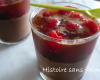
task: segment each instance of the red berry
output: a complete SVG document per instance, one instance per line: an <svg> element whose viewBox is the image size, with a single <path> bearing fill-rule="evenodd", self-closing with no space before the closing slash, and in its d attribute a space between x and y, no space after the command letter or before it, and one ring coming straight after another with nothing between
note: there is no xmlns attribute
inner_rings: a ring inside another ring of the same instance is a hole
<svg viewBox="0 0 100 80"><path fill-rule="evenodd" d="M63 15L64 15L72 13L72 11L62 10L58 10L58 14Z"/></svg>
<svg viewBox="0 0 100 80"><path fill-rule="evenodd" d="M59 35L57 36L62 36L63 39L67 39L66 34L62 32L58 31L55 32Z"/></svg>
<svg viewBox="0 0 100 80"><path fill-rule="evenodd" d="M52 19L50 20L45 24L43 28L44 28L44 31L48 31L52 29L57 29L58 27L58 19Z"/></svg>
<svg viewBox="0 0 100 80"><path fill-rule="evenodd" d="M41 14L45 17L48 17L52 15L52 14L48 12L44 12Z"/></svg>
<svg viewBox="0 0 100 80"><path fill-rule="evenodd" d="M78 13L73 13L75 12L71 13L70 17L73 18L79 18L81 21L83 19L83 15Z"/></svg>
<svg viewBox="0 0 100 80"><path fill-rule="evenodd" d="M70 22L66 24L65 25L66 29L70 31L76 31L77 28L78 30L79 26L79 25L75 23Z"/></svg>
<svg viewBox="0 0 100 80"><path fill-rule="evenodd" d="M62 39L62 36L57 35L60 33L58 31L52 30L49 34L49 36L60 39Z"/></svg>
<svg viewBox="0 0 100 80"><path fill-rule="evenodd" d="M53 39L54 40L50 39L53 41L48 41L49 48L52 53L58 53L63 49L63 45L56 42L61 42L61 40L57 40L57 41ZM54 37L52 38L62 39L64 35L63 33L58 31L52 30L49 34L49 36Z"/></svg>
<svg viewBox="0 0 100 80"><path fill-rule="evenodd" d="M82 25L88 27L93 34L97 32L99 29L99 27L97 23L91 20L87 20L89 21L85 21Z"/></svg>

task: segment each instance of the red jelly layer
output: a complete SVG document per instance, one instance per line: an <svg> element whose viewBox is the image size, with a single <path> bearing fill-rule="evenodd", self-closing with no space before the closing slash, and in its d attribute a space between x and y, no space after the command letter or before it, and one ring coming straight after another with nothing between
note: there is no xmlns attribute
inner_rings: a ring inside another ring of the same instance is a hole
<svg viewBox="0 0 100 80"><path fill-rule="evenodd" d="M97 38L95 38L95 39L85 43L77 44L73 45L75 44L70 45L64 44L66 45L62 44L58 44L58 43L46 40L37 35L32 31L34 39L35 47L38 52L46 58L47 58L51 61L53 61L63 63L71 63L78 62L85 59L86 58L90 55L91 55L92 52L94 48Z"/></svg>

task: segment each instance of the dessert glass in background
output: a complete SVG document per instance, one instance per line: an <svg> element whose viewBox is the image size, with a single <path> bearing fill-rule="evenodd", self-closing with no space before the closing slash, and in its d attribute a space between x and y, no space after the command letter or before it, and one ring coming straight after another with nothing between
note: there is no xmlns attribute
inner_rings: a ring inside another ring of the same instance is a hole
<svg viewBox="0 0 100 80"><path fill-rule="evenodd" d="M30 22L32 26L32 33L35 46L37 58L39 69L41 77L45 80L77 80L81 78L84 74L86 68L88 64L89 60L91 56L96 43L98 37L100 32L100 30L94 34L85 38L75 39L70 40L66 39L57 39L46 35L40 32L36 29L36 27L35 22L33 25L33 21L36 14L40 12L43 8L37 8L37 9L33 11L30 17ZM86 6L75 3L65 2L56 2L51 4L65 6L70 6L68 5L82 9L90 9ZM37 24L39 18L37 18ZM40 13L39 15L41 15ZM41 22L40 23L41 25Z"/></svg>
<svg viewBox="0 0 100 80"><path fill-rule="evenodd" d="M21 41L26 38L29 34L31 30L30 24L29 21L30 9L30 5L29 7L30 0L2 0L2 1L0 0L0 43L5 44L14 44Z"/></svg>

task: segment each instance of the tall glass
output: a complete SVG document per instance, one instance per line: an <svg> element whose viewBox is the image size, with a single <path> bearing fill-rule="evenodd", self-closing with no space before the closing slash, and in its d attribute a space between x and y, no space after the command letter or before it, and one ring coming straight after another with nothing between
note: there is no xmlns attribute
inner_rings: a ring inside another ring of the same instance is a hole
<svg viewBox="0 0 100 80"><path fill-rule="evenodd" d="M30 24L29 21L30 9L30 5L29 7L30 0L0 0L0 43L7 44L14 44L22 40L28 36L31 30Z"/></svg>
<svg viewBox="0 0 100 80"><path fill-rule="evenodd" d="M80 79L83 75L84 73L90 58L93 50L95 46L96 42L100 32L100 30L96 33L93 35L89 37L80 39L68 40L62 39L61 43L60 41L59 43L59 39L52 38L49 36L45 35L38 31L37 30L34 25L33 23L32 25L32 20L34 17L42 8L37 8L39 9L34 10L31 15L30 17L30 21L32 28L32 33L35 46L37 58L39 68L41 77L45 80L76 80ZM52 3L52 4L65 6L68 5L83 9L90 9L86 6L75 3L63 2L54 2L56 3ZM56 45L56 48L54 47L53 46L54 45ZM52 45L52 46L51 48L50 45Z"/></svg>

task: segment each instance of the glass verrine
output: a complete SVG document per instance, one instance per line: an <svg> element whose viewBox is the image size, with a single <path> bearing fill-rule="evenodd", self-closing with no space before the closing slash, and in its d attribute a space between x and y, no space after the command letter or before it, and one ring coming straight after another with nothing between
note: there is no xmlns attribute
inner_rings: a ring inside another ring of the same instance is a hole
<svg viewBox="0 0 100 80"><path fill-rule="evenodd" d="M83 75L87 66L92 53L96 43L98 37L100 32L100 30L91 36L84 38L71 40L63 39L57 39L46 35L38 31L35 26L32 22L32 20L39 11L44 8L37 8L37 9L33 11L30 17L30 21L32 28L32 33L35 46L37 58L39 68L41 77L45 80L76 80L80 79ZM68 5L82 9L90 9L86 6L75 3L65 2L56 2L51 4L57 5L66 6ZM53 47L53 45L55 46L57 47Z"/></svg>
<svg viewBox="0 0 100 80"><path fill-rule="evenodd" d="M30 4L29 6L30 0L0 0L0 43L7 44L14 44L22 40L28 36L31 30L29 19L30 11Z"/></svg>

